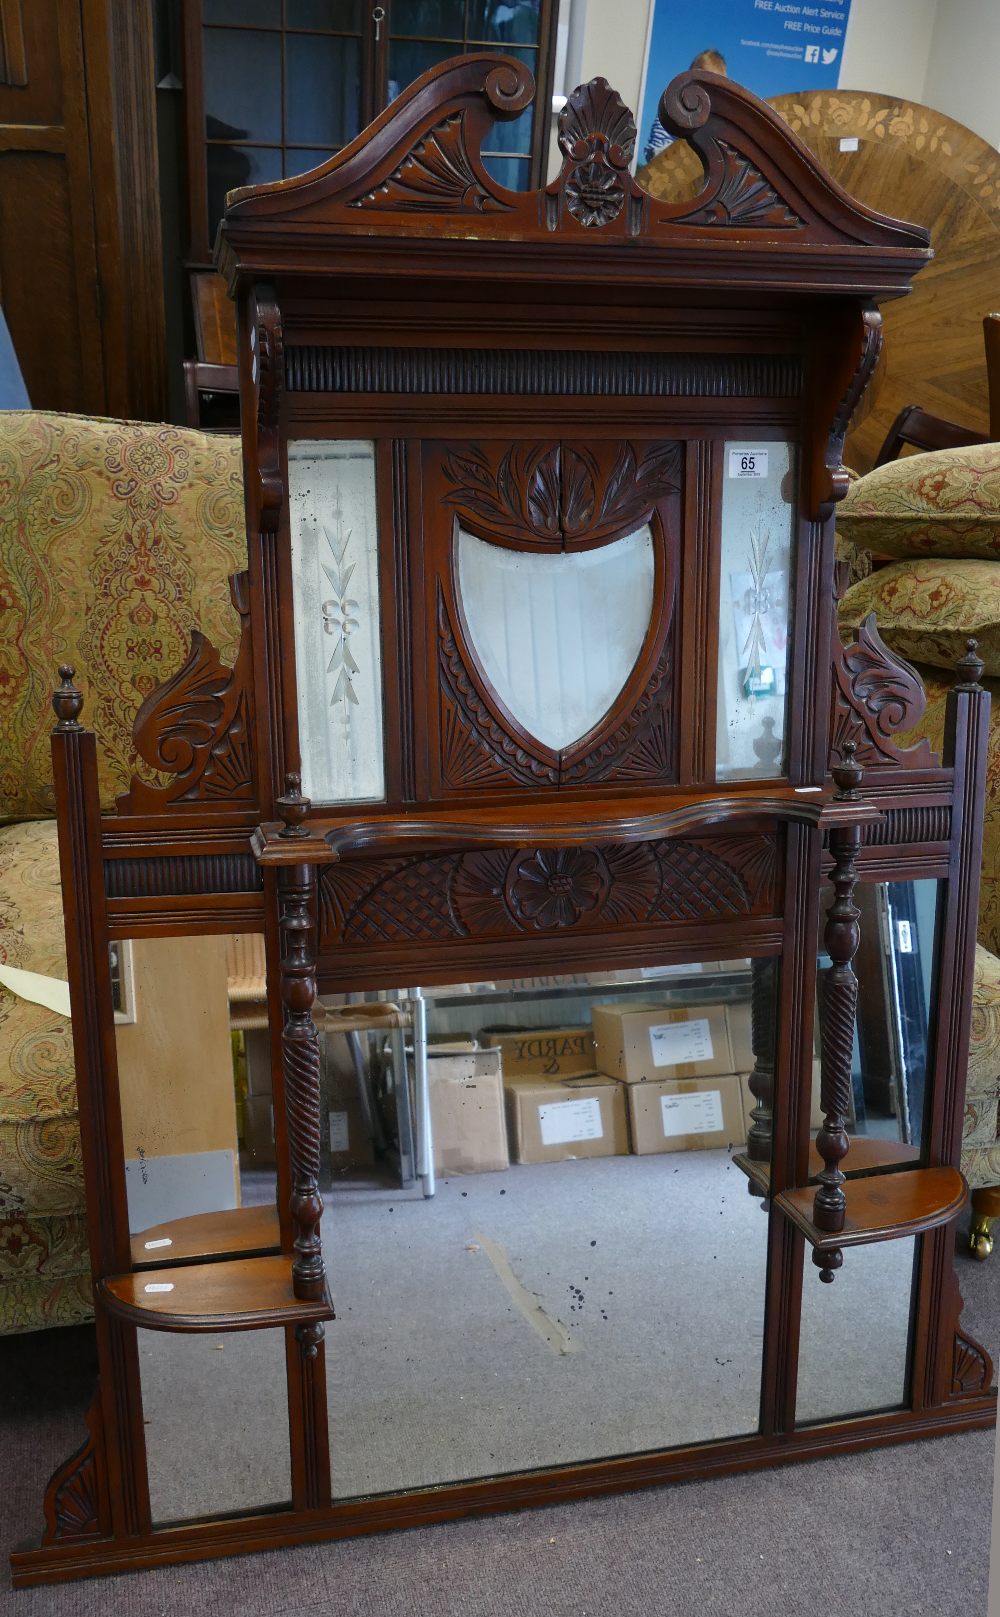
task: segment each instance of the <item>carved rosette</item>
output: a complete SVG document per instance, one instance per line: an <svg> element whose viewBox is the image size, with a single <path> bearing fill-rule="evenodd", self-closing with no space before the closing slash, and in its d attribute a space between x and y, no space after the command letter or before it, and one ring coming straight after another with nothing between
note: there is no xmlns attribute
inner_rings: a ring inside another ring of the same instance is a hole
<svg viewBox="0 0 1000 1617"><path fill-rule="evenodd" d="M578 848L498 849L365 860L348 858L321 871L319 883L320 945L322 952L349 944L510 936L578 930L604 931L628 924L656 924L776 913L780 904L774 834L742 837L682 838Z"/></svg>

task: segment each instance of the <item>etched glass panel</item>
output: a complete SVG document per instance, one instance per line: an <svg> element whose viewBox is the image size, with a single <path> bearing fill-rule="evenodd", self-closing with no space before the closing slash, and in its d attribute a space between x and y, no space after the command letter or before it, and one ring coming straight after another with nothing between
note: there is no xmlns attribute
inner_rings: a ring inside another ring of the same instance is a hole
<svg viewBox="0 0 1000 1617"><path fill-rule="evenodd" d="M315 804L381 800L385 797L378 551L373 444L359 441L302 441L289 443L288 464L295 649L302 790Z"/></svg>
<svg viewBox="0 0 1000 1617"><path fill-rule="evenodd" d="M719 622L717 773L719 779L772 778L785 773L786 673L792 618L792 570L796 493L793 447L786 443L730 442L724 444Z"/></svg>
<svg viewBox="0 0 1000 1617"><path fill-rule="evenodd" d="M557 752L582 738L603 718L621 692L639 656L649 626L654 596L654 550L648 523L631 535L595 549L558 554L517 551L482 541L460 529L457 538L458 584L468 632L485 676L507 711L530 735Z"/></svg>

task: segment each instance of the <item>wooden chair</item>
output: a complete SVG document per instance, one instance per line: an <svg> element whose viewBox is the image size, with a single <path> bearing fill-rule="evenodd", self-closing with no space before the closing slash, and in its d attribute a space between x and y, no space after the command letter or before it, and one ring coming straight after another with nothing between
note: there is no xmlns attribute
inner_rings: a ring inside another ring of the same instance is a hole
<svg viewBox="0 0 1000 1617"><path fill-rule="evenodd" d="M214 271L194 271L191 277L191 285L197 358L183 361L187 426L201 427L203 403L217 399L223 399L223 407L217 413L221 419L212 421L213 428L239 431L237 352L235 306L229 298L223 278Z"/></svg>
<svg viewBox="0 0 1000 1617"><path fill-rule="evenodd" d="M917 405L906 405L893 420L874 463L877 467L897 458L906 446L921 452L962 447L1000 440L1000 313L990 313L984 317L983 324L989 403L989 433L982 434L927 412Z"/></svg>

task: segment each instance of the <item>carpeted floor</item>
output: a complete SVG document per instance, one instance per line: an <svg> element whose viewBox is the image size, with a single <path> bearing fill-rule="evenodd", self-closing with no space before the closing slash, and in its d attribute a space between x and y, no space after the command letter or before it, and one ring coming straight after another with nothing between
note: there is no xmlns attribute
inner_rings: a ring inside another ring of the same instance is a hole
<svg viewBox="0 0 1000 1617"><path fill-rule="evenodd" d="M986 1608L994 1434L977 1433L769 1472L386 1536L53 1588L0 1595L0 1611L26 1617L148 1617L211 1614L215 1617L305 1617L388 1617L413 1606L425 1617L605 1617L743 1616L773 1610L787 1617L811 1616L831 1595L841 1617L865 1613L976 1617ZM93 1369L91 1333L80 1329L0 1342L3 1524L6 1545L26 1541L39 1529L39 1503L47 1474L79 1443ZM457 1180L456 1207L442 1199L437 1224L459 1243L468 1219L509 1255L513 1269L547 1300L530 1269L530 1221L523 1210L495 1212L489 1230L482 1229L489 1202L469 1209ZM963 1324L995 1353L1000 1342L1000 1264L959 1263L966 1304ZM387 1274L413 1273L410 1292L391 1299L402 1320L419 1287L427 1254L411 1231L429 1228L418 1220L411 1230L377 1243L387 1268L367 1275L375 1293ZM486 1280L487 1320L502 1289L487 1255L462 1244L463 1295L474 1321L483 1316L475 1291ZM357 1203L358 1232L342 1214L341 1290L350 1276L361 1277L376 1251L360 1234L371 1222ZM523 1384L526 1363L570 1366L575 1377L589 1354L556 1355L515 1309L511 1322L532 1344L517 1354ZM400 1456L370 1432L351 1464L395 1463ZM573 1332L599 1339L597 1295L584 1287L588 1310ZM472 1425L459 1430L474 1466L481 1433ZM202 1468L208 1450L188 1452L189 1476ZM559 1213L558 1187L545 1202L553 1218ZM404 1205L397 1194L385 1219L397 1219ZM819 1308L838 1289L815 1287ZM840 1312L858 1320L845 1289ZM246 1469L269 1465L263 1447ZM333 1374L330 1397L348 1395ZM554 1307L568 1329L576 1314ZM497 1201L504 1176L493 1176ZM731 1216L744 1218L742 1200Z"/></svg>

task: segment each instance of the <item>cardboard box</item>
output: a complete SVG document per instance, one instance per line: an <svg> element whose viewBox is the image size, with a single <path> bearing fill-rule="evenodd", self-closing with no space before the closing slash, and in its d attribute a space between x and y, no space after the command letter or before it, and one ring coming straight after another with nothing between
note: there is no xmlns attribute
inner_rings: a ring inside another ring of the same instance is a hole
<svg viewBox="0 0 1000 1617"><path fill-rule="evenodd" d="M436 1056L428 1066L435 1166L440 1175L455 1175L503 1170L509 1166L501 1069L501 1053L497 1048L479 1051Z"/></svg>
<svg viewBox="0 0 1000 1617"><path fill-rule="evenodd" d="M697 1079L671 1079L626 1085L632 1153L642 1155L701 1149L716 1149L742 1145L745 1141L743 1097L739 1075L729 1074Z"/></svg>
<svg viewBox="0 0 1000 1617"><path fill-rule="evenodd" d="M674 1078L695 1078L734 1073L724 1006L711 1005L668 1008L662 1005L595 1005L592 1010L596 1065L600 1071L630 1084Z"/></svg>
<svg viewBox="0 0 1000 1617"><path fill-rule="evenodd" d="M272 1074L270 1036L268 1029L246 1029L243 1035L245 1052L247 1091L249 1095L257 1097L272 1097Z"/></svg>
<svg viewBox="0 0 1000 1617"><path fill-rule="evenodd" d="M550 1027L500 1033L487 1031L484 1035L485 1043L501 1051L503 1078L523 1076L543 1077L557 1081L593 1073L595 1066L593 1035L590 1027Z"/></svg>
<svg viewBox="0 0 1000 1617"><path fill-rule="evenodd" d="M375 1159L373 1144L368 1135L363 1111L357 1099L335 1098L326 1115L327 1137L331 1168L336 1171L373 1166Z"/></svg>
<svg viewBox="0 0 1000 1617"><path fill-rule="evenodd" d="M503 1079L510 1139L514 1159L520 1163L541 1163L629 1154L629 1141L624 1086L604 1075L593 1073L557 1083L543 1077Z"/></svg>

